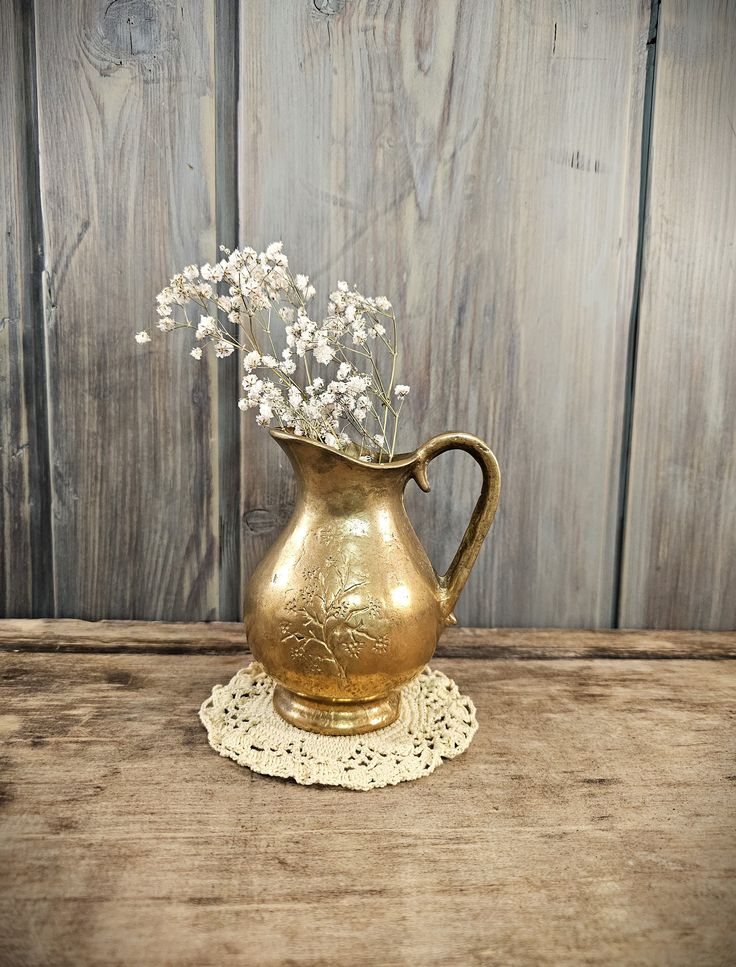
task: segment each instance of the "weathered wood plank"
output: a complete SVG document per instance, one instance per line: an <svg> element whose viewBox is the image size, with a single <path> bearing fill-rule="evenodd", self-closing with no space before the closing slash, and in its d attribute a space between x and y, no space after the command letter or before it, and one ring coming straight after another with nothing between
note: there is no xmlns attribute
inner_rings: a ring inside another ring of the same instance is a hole
<svg viewBox="0 0 736 967"><path fill-rule="evenodd" d="M734 226L736 222L736 73L732 64L736 38L736 4L676 0L662 4L659 18L651 157L630 470L622 577L621 622L628 626L735 628L736 621L736 282L734 267Z"/></svg>
<svg viewBox="0 0 736 967"><path fill-rule="evenodd" d="M437 656L452 658L491 659L656 658L682 658L717 659L736 658L736 633L689 631L600 631L592 630L451 628L444 633L437 650ZM245 654L247 647L242 623L216 622L194 624L128 621L26 620L0 620L0 650L51 652L158 653L181 654Z"/></svg>
<svg viewBox="0 0 736 967"><path fill-rule="evenodd" d="M219 477L220 571L218 617L228 620L242 620L242 584L240 564L241 543L240 476L240 412L235 403L241 394L241 370L232 360L232 365L218 366L218 421L217 450ZM216 197L217 243L232 248L238 238L237 169L238 26L238 4L233 0L215 5Z"/></svg>
<svg viewBox="0 0 736 967"><path fill-rule="evenodd" d="M0 655L4 757L0 847L0 957L3 963L158 965L284 964L563 964L720 965L733 964L736 921L735 739L731 719L736 670L729 662L441 662L477 704L481 729L467 753L422 781L363 794L297 785L252 774L210 751L195 712L213 683L225 681L241 664L238 658L210 657Z"/></svg>
<svg viewBox="0 0 736 967"><path fill-rule="evenodd" d="M418 4L275 2L250 0L241 4L240 226L242 238L260 244L282 237L295 266L311 273L324 298L338 277L392 298L403 321L403 379L414 387L403 441L407 448L446 428L468 430L485 437L497 452L505 479L499 517L458 609L466 624L602 626L611 624L627 334L634 278L647 4L436 2ZM287 516L293 495L289 471L277 447L246 419L243 432L243 567L247 575ZM445 457L432 468L433 497L417 494L411 503L419 530L439 568L449 562L479 487L471 460Z"/></svg>
<svg viewBox="0 0 736 967"><path fill-rule="evenodd" d="M0 185L2 220L3 257L0 267L0 615L41 616L53 614L47 441L46 430L42 320L40 305L40 219L35 129L36 119L32 8L21 0L10 0L0 5L0 35L2 46L0 65Z"/></svg>
<svg viewBox="0 0 736 967"><path fill-rule="evenodd" d="M218 481L215 450L217 409L214 364L194 365L181 343L140 348L133 342L133 331L153 324L153 295L183 263L211 257L215 250L215 189L214 0L175 4L161 0L135 4L82 0L61 4L40 0L36 3L42 199L46 242L46 326L51 437L56 604L57 614L90 617L215 617L218 599Z"/></svg>

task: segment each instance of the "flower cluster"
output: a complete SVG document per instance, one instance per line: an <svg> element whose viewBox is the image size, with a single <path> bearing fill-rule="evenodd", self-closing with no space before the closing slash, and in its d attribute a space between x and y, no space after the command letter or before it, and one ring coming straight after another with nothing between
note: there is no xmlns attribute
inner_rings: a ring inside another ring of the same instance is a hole
<svg viewBox="0 0 736 967"><path fill-rule="evenodd" d="M317 322L309 308L316 292L307 275L292 275L281 242L275 242L258 254L252 247L230 251L222 247L223 258L214 265L188 265L157 296L158 329L165 333L182 328L193 330L194 344L190 356L200 361L209 347L217 358L225 358L237 351L243 354L243 394L238 403L241 410L254 410L258 425L279 427L366 460L385 461L394 457L399 416L410 386L395 383L398 356L397 325L392 305L385 297L367 298L342 280L330 295L326 317ZM142 345L152 340L149 331L138 332L134 339ZM390 372L388 379L383 371L385 362Z"/></svg>

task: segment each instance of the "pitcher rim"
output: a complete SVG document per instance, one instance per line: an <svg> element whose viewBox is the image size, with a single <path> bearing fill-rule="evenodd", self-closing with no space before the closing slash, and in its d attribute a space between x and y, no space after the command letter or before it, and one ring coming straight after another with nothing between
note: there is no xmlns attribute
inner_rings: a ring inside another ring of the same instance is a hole
<svg viewBox="0 0 736 967"><path fill-rule="evenodd" d="M325 444L306 436L299 436L289 431L275 428L268 431L274 440L281 440L301 442L305 442L322 451L341 458L358 467L375 470L398 469L406 469L416 460L416 452L405 453L399 454L397 458L390 461L380 462L365 461L352 457Z"/></svg>

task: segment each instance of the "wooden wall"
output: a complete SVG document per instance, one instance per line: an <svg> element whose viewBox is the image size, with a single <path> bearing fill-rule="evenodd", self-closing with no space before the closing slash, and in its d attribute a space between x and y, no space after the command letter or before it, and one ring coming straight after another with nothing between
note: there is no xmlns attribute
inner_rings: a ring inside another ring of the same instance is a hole
<svg viewBox="0 0 736 967"><path fill-rule="evenodd" d="M736 4L704 0L650 2L387 0L73 0L10 0L2 5L2 184L6 246L0 292L0 612L11 615L193 619L238 617L242 583L289 514L294 488L280 451L235 408L239 375L235 361L194 365L175 338L141 350L131 333L150 324L155 293L183 263L214 258L219 242L262 245L277 237L324 294L339 277L391 298L402 316L403 377L413 388L404 441L407 448L450 427L476 432L492 444L505 474L501 510L457 612L462 622L483 625L730 627L736 623L736 448L734 239L736 230L736 90L730 55L736 42ZM479 481L469 457L448 455L432 466L433 494L410 494L410 511L438 569L448 563L472 507Z"/></svg>
<svg viewBox="0 0 736 967"><path fill-rule="evenodd" d="M622 576L621 619L624 624L716 628L736 628L736 3L668 1L662 8L658 41L650 171L644 251L630 468Z"/></svg>

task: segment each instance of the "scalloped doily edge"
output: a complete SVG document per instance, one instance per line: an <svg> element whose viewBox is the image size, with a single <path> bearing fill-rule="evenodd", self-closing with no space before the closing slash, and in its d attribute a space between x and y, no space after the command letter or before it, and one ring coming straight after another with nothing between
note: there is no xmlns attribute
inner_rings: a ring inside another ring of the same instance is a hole
<svg viewBox="0 0 736 967"><path fill-rule="evenodd" d="M215 685L199 711L199 718L206 730L210 746L223 758L228 758L258 774L292 780L301 785L319 785L365 791L415 780L431 774L447 759L455 758L466 751L478 729L475 705L470 698L461 694L455 682L443 673L428 667L402 690L402 709L398 721L387 728L357 736L323 736L301 730L283 721L272 707L271 698L274 684L257 661L238 671L226 685ZM249 680L256 691L245 700L254 717L241 716L234 728L229 706L238 695L243 696L242 685ZM255 741L243 743L243 735L255 731ZM243 722L249 727L235 733ZM346 766L346 759L355 763Z"/></svg>

